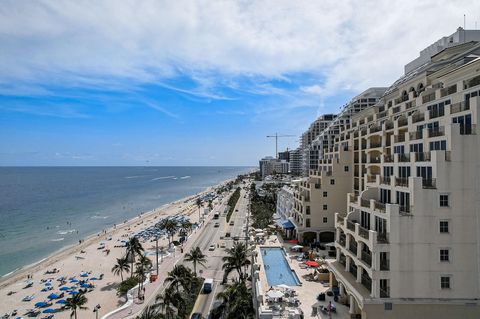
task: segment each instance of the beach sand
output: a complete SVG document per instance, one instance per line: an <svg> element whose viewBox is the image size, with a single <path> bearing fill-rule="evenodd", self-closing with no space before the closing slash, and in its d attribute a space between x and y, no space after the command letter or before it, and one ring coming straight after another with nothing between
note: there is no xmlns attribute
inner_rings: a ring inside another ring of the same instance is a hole
<svg viewBox="0 0 480 319"><path fill-rule="evenodd" d="M25 317L26 309L33 309L35 303L48 300L47 296L53 292L57 294L62 293L59 289L59 283L56 279L61 276L71 277L76 275L76 279L85 279L80 277L81 272L91 272L90 277L104 275L102 280L90 281L95 284L95 290L86 294L88 310L80 310L79 317L93 316L93 310L96 304L101 304L101 312L99 318L110 311L115 309L125 302L125 298L116 296L116 289L121 281L120 276L114 276L111 269L116 262L116 258L124 257L126 251L124 247L113 248L121 240L126 240L133 234L156 223L160 217L181 214L189 216L192 223L198 222L198 209L195 203L196 198L212 190L215 186L207 189L201 193L187 197L140 215L124 223L105 230L106 233L96 234L85 239L83 243L65 249L43 260L39 263L16 272L0 281L0 315L11 313L14 309L18 309L18 314L10 318ZM40 280L52 278L53 290L41 293L41 289L45 287ZM153 253L155 248L155 242L142 242L144 249ZM66 319L70 318L70 310L56 313L54 318ZM24 289L29 275L33 276L34 283L32 287ZM110 249L109 254L98 248L100 242L105 242L105 249ZM35 296L33 300L28 302L22 301L25 296L33 294ZM159 241L159 246L167 246L169 241L165 238ZM46 270L59 269L56 274L45 274ZM53 305L48 308L61 308L53 299ZM149 256L152 261L155 269L155 255ZM36 317L41 318L48 314L42 313ZM67 281L66 287L75 285ZM9 296L6 294L11 291L17 292ZM64 299L72 297L66 293ZM124 279L130 274L124 273ZM106 239L112 237L111 241Z"/></svg>

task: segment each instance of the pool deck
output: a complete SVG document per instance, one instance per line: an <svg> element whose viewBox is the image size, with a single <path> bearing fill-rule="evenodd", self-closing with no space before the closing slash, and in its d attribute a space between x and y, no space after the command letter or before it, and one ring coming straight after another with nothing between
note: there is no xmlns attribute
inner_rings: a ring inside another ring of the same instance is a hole
<svg viewBox="0 0 480 319"><path fill-rule="evenodd" d="M257 264L258 278L255 289L257 292L259 307L259 318L287 318L288 314L293 315L300 312L293 307L288 307L280 314L274 314L267 304L266 293L270 289L267 279L263 264L263 260L260 254L260 248L269 247L284 248L287 260L292 270L294 270L302 285L292 287L295 291L300 303L298 307L303 312L304 318L329 318L327 314L319 313L313 317L312 312L312 306L317 302L316 297L322 292L326 292L329 288L328 284L324 286L321 282L309 281L305 279L308 275L312 273L312 269L304 269L299 267L302 262L297 261L296 258L299 254L291 251L290 248L295 245L283 242L279 236L275 235L271 235L265 238L265 243L256 247L257 256L255 263ZM322 303L326 306L330 300L335 304L337 309L336 313L332 313L331 318L350 318L348 307L339 303L333 301L333 297L326 296L326 300Z"/></svg>

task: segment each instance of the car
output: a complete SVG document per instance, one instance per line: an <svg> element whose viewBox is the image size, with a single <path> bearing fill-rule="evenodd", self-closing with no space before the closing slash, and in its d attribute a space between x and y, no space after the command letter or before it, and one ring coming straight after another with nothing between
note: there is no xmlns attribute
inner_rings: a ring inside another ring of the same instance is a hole
<svg viewBox="0 0 480 319"><path fill-rule="evenodd" d="M191 319L201 319L203 318L201 313L200 313L196 312L198 313L194 313L191 315Z"/></svg>
<svg viewBox="0 0 480 319"><path fill-rule="evenodd" d="M215 249L215 245L213 244L209 246L209 251L214 251Z"/></svg>
<svg viewBox="0 0 480 319"><path fill-rule="evenodd" d="M232 221L234 220L230 221L229 225L232 226L234 225L234 221Z"/></svg>
<svg viewBox="0 0 480 319"><path fill-rule="evenodd" d="M205 278L203 285L203 293L206 294L210 293L212 291L213 285L213 279L211 278Z"/></svg>
<svg viewBox="0 0 480 319"><path fill-rule="evenodd" d="M220 248L226 248L226 246L225 242L221 242L220 244Z"/></svg>
<svg viewBox="0 0 480 319"><path fill-rule="evenodd" d="M217 221L214 225L215 228L219 227L219 223Z"/></svg>
<svg viewBox="0 0 480 319"><path fill-rule="evenodd" d="M239 240L239 236L234 236L233 239L234 241L238 241Z"/></svg>

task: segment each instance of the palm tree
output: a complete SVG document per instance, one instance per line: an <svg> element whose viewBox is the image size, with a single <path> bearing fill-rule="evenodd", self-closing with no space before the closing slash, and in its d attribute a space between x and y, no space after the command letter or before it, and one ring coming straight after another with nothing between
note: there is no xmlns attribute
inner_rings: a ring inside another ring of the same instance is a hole
<svg viewBox="0 0 480 319"><path fill-rule="evenodd" d="M136 237L131 237L127 243L126 248L126 258L130 261L131 265L130 269L131 273L131 278L133 275L134 268L133 266L135 261L136 255L142 255L144 250L138 238Z"/></svg>
<svg viewBox="0 0 480 319"><path fill-rule="evenodd" d="M176 313L178 308L174 305L181 305L185 303L184 297L182 293L176 291L171 285L165 289L164 293L156 296L156 302L165 315L165 318L170 319L177 318Z"/></svg>
<svg viewBox="0 0 480 319"><path fill-rule="evenodd" d="M217 294L217 298L221 301L220 305L211 312L214 317L222 317L226 319L247 318L254 318L254 312L251 294L251 291L246 287L245 282L237 281L232 284L226 285L224 291Z"/></svg>
<svg viewBox="0 0 480 319"><path fill-rule="evenodd" d="M79 292L79 293L70 298L67 298L65 303L64 306L66 309L70 309L72 310L71 315L75 317L75 319L77 319L77 309L88 309L88 308L84 306L87 302L88 301L84 294L86 293L82 292Z"/></svg>
<svg viewBox="0 0 480 319"><path fill-rule="evenodd" d="M180 225L180 229L182 233L182 235L186 236L191 230L192 226L192 223L188 221L184 220L186 221L182 221Z"/></svg>
<svg viewBox="0 0 480 319"><path fill-rule="evenodd" d="M208 202L208 207L211 211L213 208L213 206L211 198Z"/></svg>
<svg viewBox="0 0 480 319"><path fill-rule="evenodd" d="M164 230L167 234L168 239L169 243L169 249L171 246L171 242L173 241L173 237L178 229L178 225L176 221L175 221L171 219L167 218L165 219L164 219L158 223L158 227L162 230Z"/></svg>
<svg viewBox="0 0 480 319"><path fill-rule="evenodd" d="M180 292L180 287L184 288L183 289L188 291L192 280L194 277L190 269L186 267L183 265L176 265L168 274L168 275L165 280L165 282L170 284L171 286L175 287L176 292Z"/></svg>
<svg viewBox="0 0 480 319"><path fill-rule="evenodd" d="M191 248L190 252L185 255L185 261L194 263L193 264L195 276L197 276L196 267L198 262L199 265L205 266L206 261L206 255L202 253L201 249L198 246L194 248Z"/></svg>
<svg viewBox="0 0 480 319"><path fill-rule="evenodd" d="M236 270L238 274L240 282L245 280L244 275L241 267L245 267L251 264L250 260L248 259L248 255L249 251L245 243L241 242L235 242L231 248L226 249L227 256L223 257L222 259L224 263L222 267L224 270L224 282L226 282L227 277L232 271Z"/></svg>
<svg viewBox="0 0 480 319"><path fill-rule="evenodd" d="M130 266L128 262L127 258L117 258L117 262L113 267L111 270L115 276L120 274L122 283L123 281L123 272L127 272L130 270Z"/></svg>
<svg viewBox="0 0 480 319"><path fill-rule="evenodd" d="M143 287L143 283L146 279L145 274L152 266L152 264L151 260L147 257L143 255L141 255L135 266L136 266L136 270L135 273L138 279L139 288L138 291L138 297L140 297L140 291L141 293Z"/></svg>
<svg viewBox="0 0 480 319"><path fill-rule="evenodd" d="M196 204L198 208L199 218L198 223L200 223L200 209L203 203L202 202L201 198L199 196L196 200L195 204Z"/></svg>
<svg viewBox="0 0 480 319"><path fill-rule="evenodd" d="M151 306L147 306L140 316L137 316L136 319L159 319L163 317L161 313L159 313L157 305L153 305Z"/></svg>

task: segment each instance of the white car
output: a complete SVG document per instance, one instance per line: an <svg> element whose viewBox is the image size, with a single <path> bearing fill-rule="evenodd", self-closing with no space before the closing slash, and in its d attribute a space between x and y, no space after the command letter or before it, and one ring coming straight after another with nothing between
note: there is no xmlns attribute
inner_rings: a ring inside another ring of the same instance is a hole
<svg viewBox="0 0 480 319"><path fill-rule="evenodd" d="M209 251L214 251L215 249L215 245L213 244L209 246Z"/></svg>

